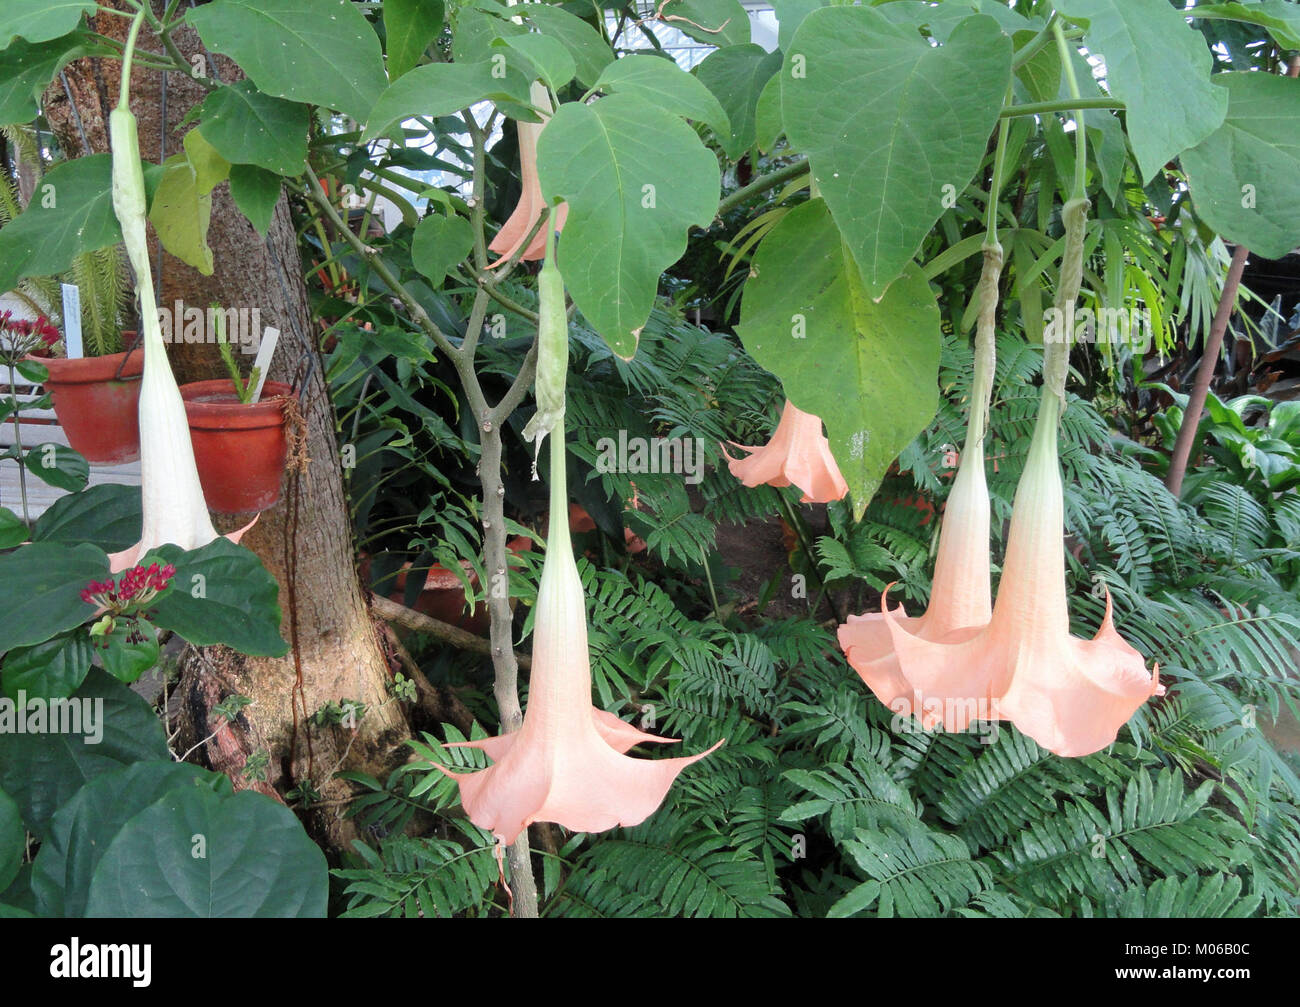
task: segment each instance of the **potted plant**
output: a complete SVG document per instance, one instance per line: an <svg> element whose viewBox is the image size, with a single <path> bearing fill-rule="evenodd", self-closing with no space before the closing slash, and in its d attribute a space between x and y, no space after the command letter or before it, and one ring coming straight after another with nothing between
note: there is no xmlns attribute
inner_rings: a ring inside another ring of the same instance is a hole
<svg viewBox="0 0 1300 1007"><path fill-rule="evenodd" d="M229 378L188 382L179 388L185 404L200 482L210 511L232 514L263 511L280 500L282 478L288 459L285 404L297 401L297 392L285 383L261 380L260 370L255 366L245 379L224 332L221 311L216 311L217 341Z"/></svg>

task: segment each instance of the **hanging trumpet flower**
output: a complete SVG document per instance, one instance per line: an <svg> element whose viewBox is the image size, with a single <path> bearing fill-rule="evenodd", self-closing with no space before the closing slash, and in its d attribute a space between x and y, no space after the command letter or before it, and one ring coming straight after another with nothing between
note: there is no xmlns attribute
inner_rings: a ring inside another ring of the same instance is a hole
<svg viewBox="0 0 1300 1007"><path fill-rule="evenodd" d="M521 729L514 733L462 744L484 750L494 765L475 773L442 772L458 781L462 804L471 821L509 845L532 821L552 821L574 831L591 832L638 824L656 810L680 771L716 749L722 742L695 756L655 760L634 759L622 754L639 742L669 740L651 736L592 706L585 598L567 526L566 453L564 438L564 388L567 365L567 333L563 281L554 261L554 231L548 231L546 259L539 282L538 411L525 434L538 443L550 432L550 533L537 600L529 698Z"/></svg>
<svg viewBox="0 0 1300 1007"><path fill-rule="evenodd" d="M110 139L112 151L112 193L114 210L121 227L127 255L134 272L143 336L144 363L139 403L140 453L143 521L141 542L109 558L114 573L133 567L150 550L169 543L190 551L214 541L219 535L211 523L196 468L184 404L167 358L154 292L145 225L147 207L135 116L129 111L129 85L132 55L144 13L133 22L125 51L119 104L110 112ZM226 537L236 542L250 525Z"/></svg>
<svg viewBox="0 0 1300 1007"><path fill-rule="evenodd" d="M731 474L750 488L765 484L780 487L793 485L802 490L804 503L825 503L843 498L849 490L831 452L828 440L822 432L822 420L817 416L800 410L787 399L776 431L766 446L732 445L748 452L747 456L733 457L722 447Z"/></svg>
<svg viewBox="0 0 1300 1007"><path fill-rule="evenodd" d="M511 259L530 237L546 205L541 191L537 167L537 150L538 138L552 111L546 87L538 81L533 81L530 92L531 102L541 115L542 123L517 122L518 140L521 170L521 194L515 209L489 245L489 249L500 257L488 267L494 268ZM521 260L530 261L542 259L545 253L548 229L562 230L568 213L568 205L561 203L554 211L555 219L533 236L520 256Z"/></svg>
<svg viewBox="0 0 1300 1007"><path fill-rule="evenodd" d="M976 631L989 623L992 609L989 560L990 508L984 461L984 441L996 359L995 326L999 279L1003 262L1003 248L995 240L986 246L978 291L979 303L970 412L966 441L943 516L930 603L924 614L917 617L896 616L895 622L921 640L950 641L953 635ZM910 682L903 676L883 612L850 617L838 630L838 639L848 661L879 699L897 713L917 716L927 730L942 722L947 731L965 731L973 714L990 706L992 683L973 680L968 669L948 667L939 681ZM953 697L970 698L975 702L952 702Z"/></svg>

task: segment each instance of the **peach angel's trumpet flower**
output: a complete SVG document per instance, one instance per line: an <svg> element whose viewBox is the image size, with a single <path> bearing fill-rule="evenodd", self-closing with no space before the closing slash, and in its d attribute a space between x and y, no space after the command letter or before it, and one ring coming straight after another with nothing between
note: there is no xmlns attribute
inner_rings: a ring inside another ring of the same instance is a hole
<svg viewBox="0 0 1300 1007"><path fill-rule="evenodd" d="M537 378L538 413L525 432L539 444L549 434L551 441L550 533L537 600L529 700L519 731L461 745L483 749L494 765L475 773L442 772L458 781L463 808L471 820L509 845L532 821L550 821L574 831L591 832L638 824L656 810L681 770L715 750L723 742L696 756L655 760L634 759L622 754L639 742L669 740L653 737L592 706L585 598L568 530L563 405L567 336L562 279L554 267L553 242L539 282L539 352Z"/></svg>
<svg viewBox="0 0 1300 1007"><path fill-rule="evenodd" d="M551 114L551 107L546 88L539 82L533 82L530 93L532 103L544 120L540 123L517 122L519 152L521 169L521 194L515 209L487 248L500 257L488 267L495 268L503 264L516 254L532 232L546 206L541 190L537 167L537 147L540 134ZM520 256L521 260L534 261L544 258L548 227L543 227L537 231ZM554 219L549 226L562 231L568 212L568 203L560 203L553 211Z"/></svg>
<svg viewBox="0 0 1300 1007"><path fill-rule="evenodd" d="M109 556L112 573L133 568L141 557L156 547L171 543L187 551L201 547L220 537L210 520L197 471L184 404L166 355L154 294L145 228L145 194L135 118L122 103L110 115L114 210L120 224L128 257L136 276L136 287L144 333L144 363L139 403L142 510L142 539L138 544ZM236 542L251 524L227 536Z"/></svg>
<svg viewBox="0 0 1300 1007"><path fill-rule="evenodd" d="M995 367L995 318L1003 252L1000 243L986 244L979 288L979 312L967 437L953 484L944 509L930 602L924 614L907 618L900 608L893 610L896 623L921 640L945 641L951 634L986 627L993 613L990 586L990 505L985 471L984 440ZM838 630L838 640L847 660L880 701L896 713L918 716L927 731L942 723L948 731L966 730L968 709L978 711L980 698L989 699L987 685L963 676L951 683L956 694L923 693L903 676L884 614L876 612L850 616Z"/></svg>
<svg viewBox="0 0 1300 1007"><path fill-rule="evenodd" d="M1008 720L1045 748L1061 756L1084 756L1113 743L1120 728L1150 696L1163 694L1156 668L1148 673L1143 657L1116 633L1109 596L1103 625L1091 641L1071 636L1065 582L1063 534L1063 488L1057 453L1057 424L1061 399L1046 387L1032 444L1016 496L1000 586L989 625L974 631L960 631L938 642L922 639L885 614L904 678L927 695L964 696L961 683L980 682L995 703L995 717Z"/></svg>
<svg viewBox="0 0 1300 1007"><path fill-rule="evenodd" d="M843 498L848 493L848 487L830 450L828 441L822 432L822 420L817 416L800 410L787 399L776 431L766 446L732 445L748 452L747 456L733 457L723 448L731 474L750 488L765 484L780 487L793 485L802 490L804 503L826 503Z"/></svg>

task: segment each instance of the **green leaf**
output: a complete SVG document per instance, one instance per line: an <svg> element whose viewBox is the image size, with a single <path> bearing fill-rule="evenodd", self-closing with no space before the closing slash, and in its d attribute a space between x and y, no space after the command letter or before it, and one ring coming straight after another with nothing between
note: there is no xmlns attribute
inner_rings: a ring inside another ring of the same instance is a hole
<svg viewBox="0 0 1300 1007"><path fill-rule="evenodd" d="M71 448L54 442L32 445L26 457L28 471L49 485L71 492L77 492L86 486L89 476L89 465L85 458Z"/></svg>
<svg viewBox="0 0 1300 1007"><path fill-rule="evenodd" d="M295 175L302 171L308 152L307 136L309 121L308 110L304 105L270 96L259 91L246 79L213 91L202 104L200 133L231 164L251 164L281 175Z"/></svg>
<svg viewBox="0 0 1300 1007"><path fill-rule="evenodd" d="M100 654L104 670L123 683L130 684L155 665L159 659L160 649L156 631L150 623L142 619L119 617L114 619L114 630L104 641L108 646Z"/></svg>
<svg viewBox="0 0 1300 1007"><path fill-rule="evenodd" d="M785 129L781 117L781 80L779 75L773 75L764 86L760 94L755 110L755 142L759 150L764 153L770 153Z"/></svg>
<svg viewBox="0 0 1300 1007"><path fill-rule="evenodd" d="M39 99L50 83L69 62L102 49L94 45L89 35L81 31L75 31L64 37L37 43L30 43L19 39L0 51L0 125L30 123L39 113Z"/></svg>
<svg viewBox="0 0 1300 1007"><path fill-rule="evenodd" d="M473 244L474 234L473 228L469 221L456 214L446 215L432 213L421 220L415 231L412 241L411 252L414 267L436 287L440 287L447 276L468 254Z"/></svg>
<svg viewBox="0 0 1300 1007"><path fill-rule="evenodd" d="M150 918L265 917L324 917L328 893L328 869L324 856L287 807L251 790L225 796L198 787L173 790L129 821L113 839L93 873L86 904L86 917ZM201 841L203 856L194 855Z"/></svg>
<svg viewBox="0 0 1300 1007"><path fill-rule="evenodd" d="M587 87L593 86L606 68L615 62L613 52L597 30L581 18L560 7L547 4L535 4L526 9L526 18L538 31L559 41L567 48L575 63L575 73L579 81Z"/></svg>
<svg viewBox="0 0 1300 1007"><path fill-rule="evenodd" d="M260 90L276 97L325 106L364 122L387 82L378 38L359 8L349 0L216 0L191 9L186 16L208 48L233 58Z"/></svg>
<svg viewBox="0 0 1300 1007"><path fill-rule="evenodd" d="M474 6L465 6L456 12L452 44L454 62L466 64L480 63L489 60L493 54L492 44L496 39L525 33L527 28L510 20L505 6L481 1Z"/></svg>
<svg viewBox="0 0 1300 1007"><path fill-rule="evenodd" d="M789 53L796 30L807 16L813 11L829 4L819 0L771 0L779 25L779 49Z"/></svg>
<svg viewBox="0 0 1300 1007"><path fill-rule="evenodd" d="M260 234L265 238L281 193L282 180L280 175L253 165L234 164L230 172L230 193L235 204Z"/></svg>
<svg viewBox="0 0 1300 1007"><path fill-rule="evenodd" d="M391 128L414 116L437 117L454 113L492 96L507 95L514 100L527 103L529 88L527 78L515 68L507 68L503 77L494 74L495 65L489 61L474 63L438 63L419 66L396 81L384 91L372 110L363 135L363 142L367 142L387 133Z"/></svg>
<svg viewBox="0 0 1300 1007"><path fill-rule="evenodd" d="M176 566L177 572L170 589L151 609L153 622L161 629L170 629L195 646L224 644L247 655L279 657L289 650L279 633L281 617L277 583L253 553L221 537L206 546L188 553L171 544L152 551L149 555Z"/></svg>
<svg viewBox="0 0 1300 1007"><path fill-rule="evenodd" d="M596 89L612 93L628 93L657 105L668 112L708 124L721 137L730 134L730 121L721 104L709 89L695 77L683 70L672 60L653 55L633 54L617 60L606 67L595 84Z"/></svg>
<svg viewBox="0 0 1300 1007"><path fill-rule="evenodd" d="M229 176L230 164L203 135L199 129L191 129L183 139L184 152L195 174L195 185L200 196L207 196L222 182Z"/></svg>
<svg viewBox="0 0 1300 1007"><path fill-rule="evenodd" d="M83 15L95 13L96 4L90 0L5 0L4 8L0 15L0 48L7 47L17 36L33 43L48 41L67 34L79 26Z"/></svg>
<svg viewBox="0 0 1300 1007"><path fill-rule="evenodd" d="M198 175L186 154L179 153L167 158L163 165L164 171L151 205L148 218L166 250L204 275L212 275L214 268L213 252L207 242L211 216L211 193L201 193Z"/></svg>
<svg viewBox="0 0 1300 1007"><path fill-rule="evenodd" d="M1196 209L1205 222L1229 242L1242 244L1264 258L1282 258L1300 244L1300 80L1258 72L1222 73L1215 78L1229 96L1228 114L1222 126L1196 147L1185 152L1181 158Z"/></svg>
<svg viewBox="0 0 1300 1007"><path fill-rule="evenodd" d="M141 494L138 487L112 484L92 486L81 492L61 497L38 519L32 533L33 542L74 544L87 541L108 553L124 550L140 540L142 525Z"/></svg>
<svg viewBox="0 0 1300 1007"><path fill-rule="evenodd" d="M57 275L70 269L78 254L115 244L121 240L121 232L111 202L111 154L99 154L79 158L57 165L39 181L30 204L24 212L0 229L0 290L10 290L23 277Z"/></svg>
<svg viewBox="0 0 1300 1007"><path fill-rule="evenodd" d="M204 787L222 795L233 792L228 778L186 763L151 761L140 762L101 774L79 789L53 816L48 834L34 862L31 883L41 914L48 917L83 917L91 877L104 852L129 820L175 789Z"/></svg>
<svg viewBox="0 0 1300 1007"><path fill-rule="evenodd" d="M80 626L59 634L47 641L28 647L15 647L6 654L3 661L3 691L6 696L16 700L21 689L29 698L57 699L73 695L84 681L92 665L93 649L92 641L84 629Z"/></svg>
<svg viewBox="0 0 1300 1007"><path fill-rule="evenodd" d="M757 45L750 43L717 50L705 58L694 71L694 75L715 95L726 111L730 121L730 133L720 133L719 138L729 159L737 159L756 142L756 108L761 93L768 82L780 69L783 60L780 52L768 53Z"/></svg>
<svg viewBox="0 0 1300 1007"><path fill-rule="evenodd" d="M16 723L5 723L20 714L0 708L0 786L17 800L29 830L43 840L53 814L86 782L103 773L142 760L171 760L162 723L145 700L99 669L93 669L70 701L48 708L44 726L48 728L57 712L61 725L81 728L77 731L31 731L36 710L30 705L26 712L27 733L16 733Z"/></svg>
<svg viewBox="0 0 1300 1007"><path fill-rule="evenodd" d="M1228 96L1210 82L1214 58L1201 35L1188 25L1183 12L1172 7L1167 0L1067 0L1056 8L1069 19L1089 23L1085 43L1090 51L1105 58L1106 84L1111 94L1126 102L1127 130L1144 184L1172 158L1203 140L1223 122Z"/></svg>
<svg viewBox="0 0 1300 1007"><path fill-rule="evenodd" d="M530 78L537 77L555 92L572 80L576 72L575 61L565 46L556 39L542 34L529 33L508 36L493 43L493 47L498 53L503 48L513 50L523 58L524 66L514 67Z"/></svg>
<svg viewBox="0 0 1300 1007"><path fill-rule="evenodd" d="M91 580L103 580L108 574L109 564L107 555L95 546L84 543L76 546L36 541L0 558L0 652L45 641L63 631L80 625L94 610L80 598L80 593Z"/></svg>
<svg viewBox="0 0 1300 1007"><path fill-rule="evenodd" d="M418 65L428 48L441 35L445 14L443 0L384 0L383 13L387 51L387 69L390 80L396 80Z"/></svg>
<svg viewBox="0 0 1300 1007"><path fill-rule="evenodd" d="M617 354L629 360L635 352L639 332L650 316L661 272L682 256L689 226L707 227L717 207L720 178L716 158L701 142L693 129L657 106L627 94L615 94L591 104L563 104L540 134L538 156L539 178L548 204L563 198L571 207L559 248L559 265L576 305Z"/></svg>
<svg viewBox="0 0 1300 1007"><path fill-rule="evenodd" d="M810 14L800 26L782 72L782 113L791 144L809 153L815 180L860 267L871 298L879 297L908 264L944 210L944 193L964 191L983 158L1010 79L1011 43L991 17L975 16L962 20L945 45L934 48L909 27L894 25L872 8L822 8ZM859 95L861 100L845 101L845 94Z"/></svg>
<svg viewBox="0 0 1300 1007"><path fill-rule="evenodd" d="M878 302L868 297L860 274L823 200L814 199L789 211L760 245L743 296L738 334L751 356L781 379L787 398L799 409L820 416L826 425L832 452L850 488L856 518L860 519L892 460L932 420L938 405L937 379L941 345L940 316L935 298L919 269L912 265Z"/></svg>
<svg viewBox="0 0 1300 1007"><path fill-rule="evenodd" d="M748 15L739 0L669 0L662 7L662 17L669 27L677 29L689 37L705 44L720 47L748 43L752 40Z"/></svg>
<svg viewBox="0 0 1300 1007"><path fill-rule="evenodd" d="M27 526L19 516L7 508L0 507L0 550L8 549L27 541L31 534Z"/></svg>
<svg viewBox="0 0 1300 1007"><path fill-rule="evenodd" d="M17 875L26 852L26 833L17 803L4 791L0 789L0 891L7 889Z"/></svg>
<svg viewBox="0 0 1300 1007"><path fill-rule="evenodd" d="M1262 0L1262 2L1248 3L1232 2L1202 5L1198 3L1194 11L1189 11L1197 19L1228 19L1257 25L1266 28L1281 48L1289 50L1300 50L1300 7L1285 0Z"/></svg>

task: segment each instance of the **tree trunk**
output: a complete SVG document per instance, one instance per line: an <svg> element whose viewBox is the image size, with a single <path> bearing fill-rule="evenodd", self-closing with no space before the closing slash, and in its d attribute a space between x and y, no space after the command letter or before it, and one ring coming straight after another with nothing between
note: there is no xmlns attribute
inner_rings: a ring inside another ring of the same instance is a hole
<svg viewBox="0 0 1300 1007"><path fill-rule="evenodd" d="M287 382L302 376L304 364L314 364L301 395L309 462L297 477L287 476L284 496L242 539L279 581L283 636L295 649L284 659L250 659L221 647L188 650L182 664L179 751L198 744L208 764L230 776L236 787L252 787L274 796L309 781L325 800L311 824L319 839L338 849L353 833L339 815L350 788L330 777L340 767L383 775L398 758L410 730L402 707L389 695L390 665L355 569L351 528L335 434L335 418L311 321L293 223L283 194L265 241L234 206L224 182L214 193L209 241L215 256L215 274L206 277L166 253L154 255L160 307L170 308L179 300L192 307L258 308L263 326L275 326L282 334L268 377ZM71 155L108 150L106 122L117 93L121 65L114 61L80 60L66 68L67 89L57 80L45 97L46 117ZM131 92L144 158L157 162L181 149L183 117L205 96L202 87L188 76L136 69ZM225 376L215 345L174 343L168 354L179 381ZM366 705L354 729L346 725L309 728L305 718L327 703L349 700ZM230 83L240 71L224 57L211 62L195 33L186 30L175 37L186 57L203 55L206 72ZM211 713L212 707L234 692L254 700L230 725ZM98 31L124 38L129 22L100 13L95 20ZM255 753L266 753L266 769L245 779L246 764ZM158 40L145 27L140 46L158 49Z"/></svg>

